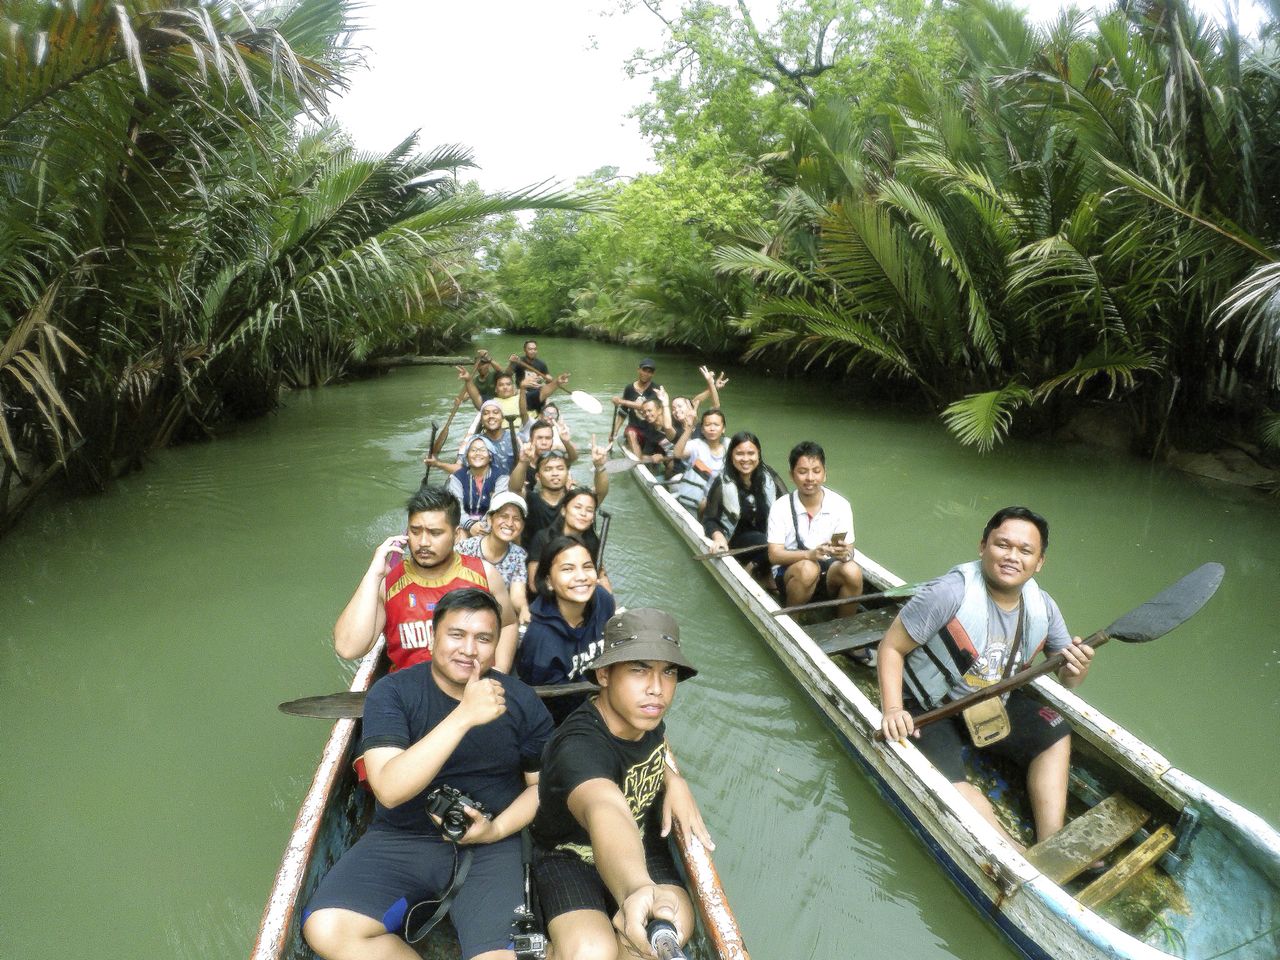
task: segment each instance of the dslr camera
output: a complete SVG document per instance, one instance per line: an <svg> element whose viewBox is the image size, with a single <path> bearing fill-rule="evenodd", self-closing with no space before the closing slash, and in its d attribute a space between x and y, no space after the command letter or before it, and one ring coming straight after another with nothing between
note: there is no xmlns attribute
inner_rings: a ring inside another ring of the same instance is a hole
<svg viewBox="0 0 1280 960"><path fill-rule="evenodd" d="M455 788L447 785L441 785L432 790L426 798L426 809L428 814L439 817L441 821L440 828L443 835L455 843L463 837L473 822L463 807L471 807L486 817L490 816L489 811L479 802L468 797Z"/></svg>

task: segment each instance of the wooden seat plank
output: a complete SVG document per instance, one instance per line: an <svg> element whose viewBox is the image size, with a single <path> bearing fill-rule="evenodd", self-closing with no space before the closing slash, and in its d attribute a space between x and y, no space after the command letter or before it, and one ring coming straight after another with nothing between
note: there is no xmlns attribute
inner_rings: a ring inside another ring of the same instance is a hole
<svg viewBox="0 0 1280 960"><path fill-rule="evenodd" d="M819 645L823 652L829 655L845 653L861 647L866 647L879 642L897 614L899 606L892 605L864 610L851 617L834 619L823 623L806 626L805 630Z"/></svg>
<svg viewBox="0 0 1280 960"><path fill-rule="evenodd" d="M1077 898L1082 905L1094 909L1113 898L1138 877L1140 873L1164 855L1177 839L1173 831L1167 824L1161 826L1106 873L1088 885Z"/></svg>
<svg viewBox="0 0 1280 960"><path fill-rule="evenodd" d="M1137 831L1150 817L1150 813L1122 794L1114 793L1053 835L1027 851L1027 859L1052 881L1061 885L1076 877L1098 859L1114 851Z"/></svg>

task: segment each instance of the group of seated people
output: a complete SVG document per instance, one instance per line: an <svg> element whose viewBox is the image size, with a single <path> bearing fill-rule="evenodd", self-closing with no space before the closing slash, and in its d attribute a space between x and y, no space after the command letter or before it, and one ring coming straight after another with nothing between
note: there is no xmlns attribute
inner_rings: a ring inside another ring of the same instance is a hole
<svg viewBox="0 0 1280 960"><path fill-rule="evenodd" d="M568 438L544 419L534 420L526 442L512 441L510 463L499 469L486 416L503 414L480 399L483 435L463 443L469 487L425 486L409 501L406 531L382 542L334 629L335 650L347 659L365 656L383 634L394 671L370 691L364 714L363 762L378 805L371 827L319 885L304 915L304 935L321 957L415 957L400 935L417 928L414 906L433 899L449 910L466 959L510 960L511 905L521 899L519 830L531 825L533 875L557 958L642 956L645 922L669 919L683 942L692 930L692 909L663 841L675 819L713 847L686 783L665 763L662 720L678 682L693 675L672 617L656 609L617 612L594 523L599 504L608 491L607 447L591 443L594 487L570 485ZM625 440L634 455L681 475L676 496L701 522L714 551L733 551L792 607L823 596L836 601L836 616L852 616L863 588L848 500L826 487L826 452L813 440L795 443L787 458L791 485L763 460L760 438L746 430L728 437L718 393L727 381L703 367L706 393L669 403L648 359L614 405L630 419ZM965 781L962 721L928 727L923 739L915 715L991 683L1045 649L1064 654L1061 682L1076 687L1088 671L1092 649L1068 633L1056 606L1031 577L1043 567L1049 524L1023 507L1009 507L992 516L979 544L979 558L930 583L900 612L878 647L884 736L893 742L912 738L990 825L1004 831L981 790ZM1039 840L1063 825L1070 730L1058 714L1017 693L1007 701L1006 739L986 748L1026 765ZM446 784L466 794L464 831L452 843L440 833L441 817L426 811L427 796ZM533 690L586 680L594 691L540 700ZM478 496L488 492L482 527L463 530ZM617 910L624 930L617 938L608 920ZM459 849L475 852L459 869Z"/></svg>
<svg viewBox="0 0 1280 960"><path fill-rule="evenodd" d="M793 606L821 599L859 596L863 589L862 571L853 559L854 530L850 503L826 486L826 456L820 444L804 440L790 450L789 465L794 491L763 459L760 438L750 431L739 431L726 439L727 419L719 394L729 380L705 367L700 368L707 389L691 398L677 396L673 400L653 378L657 368L649 357L639 363L636 380L613 399L619 422L626 416L625 441L632 456L667 473L677 501L700 520L716 551L743 550L738 560ZM856 602L837 608L837 616L847 616L856 611ZM700 405L709 399L712 406L703 412Z"/></svg>
<svg viewBox="0 0 1280 960"><path fill-rule="evenodd" d="M377 804L370 828L321 881L303 913L303 934L323 958L418 956L409 944L437 914L449 913L465 959L512 960L514 906L522 901L522 867L529 865L555 957L630 957L645 940L646 924L665 919L683 943L693 931L692 907L666 842L674 818L713 847L688 786L667 763L663 719L678 682L696 674L679 644L679 627L669 613L643 608L618 613L582 535L595 509L571 510L545 530L526 635L518 638L514 608L502 572L484 551L489 535L512 547L525 517L516 494L490 514L490 532L460 541L461 506L443 487L425 486L407 504L406 531L382 542L334 629L335 650L345 658L363 657L383 634L393 671L373 685L364 707L361 763ZM595 693L540 700L530 685L553 685L589 680ZM453 837L439 803L446 787L459 791ZM526 857L518 834L528 826L533 852ZM621 934L609 922L618 910L625 921ZM557 490L566 498L562 458ZM549 458L540 463L540 483L546 482ZM476 539L477 555L462 551Z"/></svg>

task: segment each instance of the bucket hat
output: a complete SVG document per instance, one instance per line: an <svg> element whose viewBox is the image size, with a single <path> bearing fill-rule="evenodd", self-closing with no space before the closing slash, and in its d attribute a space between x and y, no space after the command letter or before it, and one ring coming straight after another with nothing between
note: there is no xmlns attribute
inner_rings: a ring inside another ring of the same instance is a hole
<svg viewBox="0 0 1280 960"><path fill-rule="evenodd" d="M603 650L585 669L586 676L594 682L594 670L618 663L655 660L669 662L677 667L677 679L682 681L696 676L697 671L684 654L680 645L678 624L670 614L660 609L647 607L626 610L610 618L603 631Z"/></svg>

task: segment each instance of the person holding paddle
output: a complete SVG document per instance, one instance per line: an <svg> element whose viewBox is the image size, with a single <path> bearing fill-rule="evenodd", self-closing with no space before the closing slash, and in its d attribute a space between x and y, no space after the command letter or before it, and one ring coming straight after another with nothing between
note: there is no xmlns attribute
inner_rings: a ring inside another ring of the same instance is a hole
<svg viewBox="0 0 1280 960"><path fill-rule="evenodd" d="M882 732L888 741L915 737L919 748L975 809L1019 850L1024 848L1004 830L984 792L967 781L962 752L965 742L1025 766L1037 840L1044 840L1061 829L1065 821L1070 753L1070 726L1057 712L1020 690L976 704L961 715L916 730L913 716L987 687L1029 665L1039 651L1062 654L1065 661L1057 676L1064 687L1075 688L1085 679L1094 650L1079 637L1070 636L1057 605L1033 580L1044 564L1049 535L1048 521L1025 507L1011 506L994 513L983 531L977 559L960 565L923 587L900 611L879 645L877 666L883 707Z"/></svg>
<svg viewBox="0 0 1280 960"><path fill-rule="evenodd" d="M383 677L373 685L363 708L362 759L376 803L371 826L322 879L302 916L303 936L324 960L347 960L352 957L415 960L419 955L400 936L417 941L446 911L458 936L462 957L474 960L514 960L509 944L513 905L523 901L522 829L531 822L538 804L537 785L543 750L553 730L550 715L533 690L519 680L494 669L502 612L493 595L478 589L460 589L443 596L434 611L435 659Z"/></svg>
<svg viewBox="0 0 1280 960"><path fill-rule="evenodd" d="M667 395L663 387L656 387L656 397L646 398L640 404L640 427L627 427L626 442L631 454L635 459L655 465L663 463L672 454L675 432L671 419Z"/></svg>
<svg viewBox="0 0 1280 960"><path fill-rule="evenodd" d="M506 586L497 568L482 558L459 555L455 550L456 532L461 517L458 501L442 487L422 487L407 503L407 533L390 536L375 550L370 564L353 595L336 622L333 634L335 653L346 659L358 659L369 653L381 633L386 639L386 651L395 671L432 658L432 613L441 599L451 591L471 586L490 591L497 599L502 615L500 641L496 659L499 670L509 670L515 651L516 625Z"/></svg>
<svg viewBox="0 0 1280 960"><path fill-rule="evenodd" d="M862 570L852 557L854 534L851 507L848 500L826 487L825 450L814 441L801 441L790 451L789 462L794 491L774 502L769 511L768 530L768 557L775 566L776 587L789 607L824 598L856 597L862 593ZM857 611L856 602L837 607L837 616L846 617Z"/></svg>

